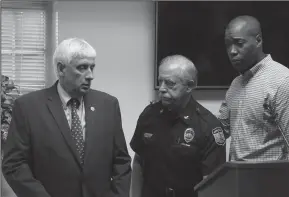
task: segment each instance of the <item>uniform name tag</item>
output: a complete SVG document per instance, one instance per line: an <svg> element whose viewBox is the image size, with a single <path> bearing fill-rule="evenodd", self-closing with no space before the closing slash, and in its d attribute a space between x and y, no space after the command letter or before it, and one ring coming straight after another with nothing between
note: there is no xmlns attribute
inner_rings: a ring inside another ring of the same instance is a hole
<svg viewBox="0 0 289 197"><path fill-rule="evenodd" d="M144 133L144 137L146 138L150 138L154 135L151 133Z"/></svg>

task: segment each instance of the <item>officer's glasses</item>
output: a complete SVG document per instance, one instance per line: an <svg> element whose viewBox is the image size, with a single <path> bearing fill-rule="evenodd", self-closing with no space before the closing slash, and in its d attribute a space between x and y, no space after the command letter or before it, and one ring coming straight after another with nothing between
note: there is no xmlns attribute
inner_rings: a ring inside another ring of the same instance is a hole
<svg viewBox="0 0 289 197"><path fill-rule="evenodd" d="M171 89L173 89L177 84L188 85L180 80L179 82L176 82L170 79L158 79L159 86L161 87L163 83L164 84L166 88Z"/></svg>

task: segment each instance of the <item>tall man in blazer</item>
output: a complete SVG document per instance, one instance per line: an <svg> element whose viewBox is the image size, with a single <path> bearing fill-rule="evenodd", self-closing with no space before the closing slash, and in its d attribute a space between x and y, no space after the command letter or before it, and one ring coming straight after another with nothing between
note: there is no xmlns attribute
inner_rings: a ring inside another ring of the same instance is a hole
<svg viewBox="0 0 289 197"><path fill-rule="evenodd" d="M120 109L118 101L115 97L100 91L90 89L95 63L96 53L92 46L82 39L72 38L63 41L57 48L53 57L54 65L57 70L58 80L52 87L24 95L15 101L12 120L6 144L4 148L3 173L7 181L18 197L128 197L131 173L130 163L131 159L128 153L124 135L122 128Z"/></svg>

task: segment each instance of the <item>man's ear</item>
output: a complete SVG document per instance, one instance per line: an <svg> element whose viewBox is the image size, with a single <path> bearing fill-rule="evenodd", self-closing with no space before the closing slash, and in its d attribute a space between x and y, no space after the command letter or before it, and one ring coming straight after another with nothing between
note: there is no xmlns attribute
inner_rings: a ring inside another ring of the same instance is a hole
<svg viewBox="0 0 289 197"><path fill-rule="evenodd" d="M194 80L190 80L189 82L188 80L187 86L188 84L188 89L187 87L188 92L190 92L194 89L195 89L197 85L195 81Z"/></svg>
<svg viewBox="0 0 289 197"><path fill-rule="evenodd" d="M257 47L260 47L261 46L263 41L261 33L260 35L259 33L256 37Z"/></svg>
<svg viewBox="0 0 289 197"><path fill-rule="evenodd" d="M65 65L63 63L59 62L57 64L57 69L59 76L63 76L64 74Z"/></svg>

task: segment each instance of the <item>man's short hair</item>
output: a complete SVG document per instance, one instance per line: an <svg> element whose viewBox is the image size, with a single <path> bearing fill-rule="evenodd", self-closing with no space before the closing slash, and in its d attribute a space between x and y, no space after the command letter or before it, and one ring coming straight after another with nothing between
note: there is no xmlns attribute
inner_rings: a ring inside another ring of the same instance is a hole
<svg viewBox="0 0 289 197"><path fill-rule="evenodd" d="M160 65L167 64L177 64L178 66L181 70L181 75L183 76L180 76L184 82L193 80L195 84L197 84L198 76L198 72L193 62L185 56L176 54L177 55L172 55L168 56L161 60Z"/></svg>
<svg viewBox="0 0 289 197"><path fill-rule="evenodd" d="M61 63L65 65L69 65L70 64L72 60L80 58L89 57L95 58L96 56L96 52L94 48L87 42L83 39L79 38L70 38L64 40L59 44L54 53L53 58L53 65L55 69L56 75L57 73L57 63Z"/></svg>

